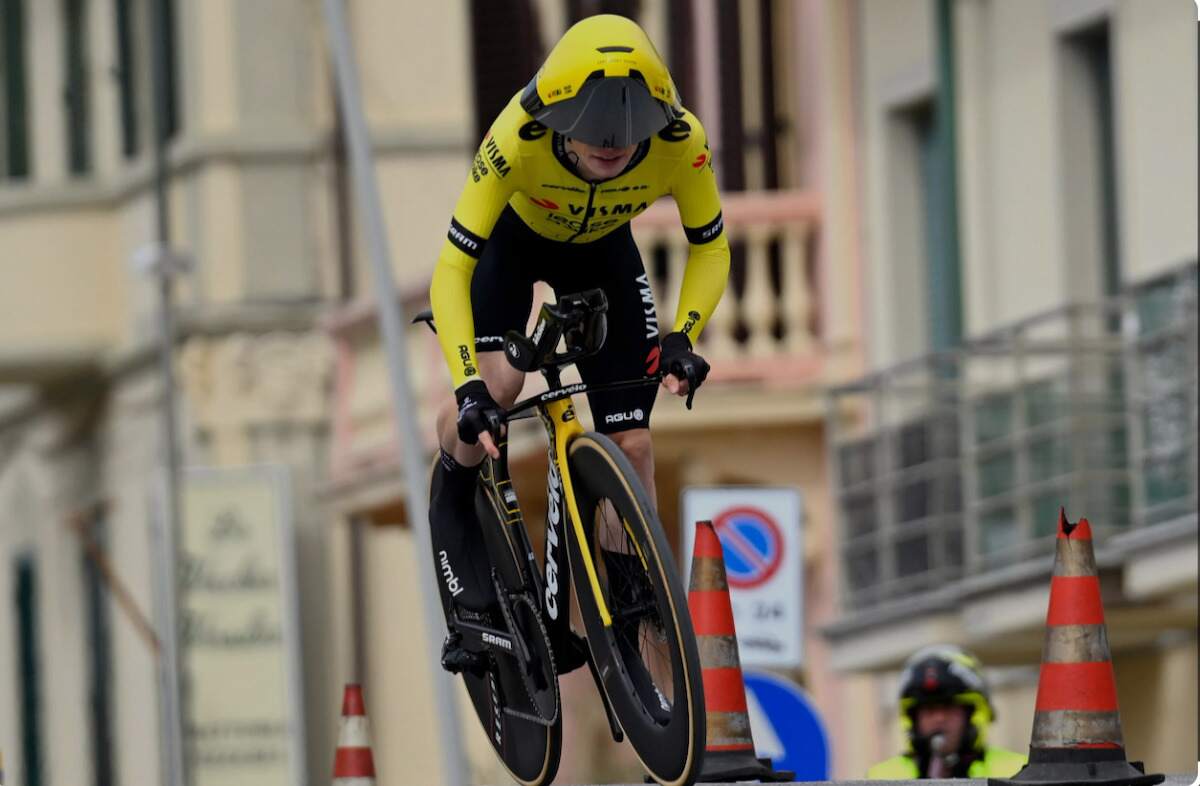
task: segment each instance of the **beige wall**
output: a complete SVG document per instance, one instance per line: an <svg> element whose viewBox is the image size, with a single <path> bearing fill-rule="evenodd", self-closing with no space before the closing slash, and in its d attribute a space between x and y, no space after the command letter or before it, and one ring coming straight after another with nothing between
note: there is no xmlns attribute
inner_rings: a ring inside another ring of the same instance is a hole
<svg viewBox="0 0 1200 786"><path fill-rule="evenodd" d="M449 151L440 146L418 155L393 156L379 166L378 173L397 283L402 291L427 288L438 256L445 240L450 217L467 176L469 161L465 146L461 152ZM362 291L366 296L370 294L367 250L359 243L359 269L364 277ZM464 121L464 127L474 127L470 121ZM471 142L472 150L478 142Z"/></svg>
<svg viewBox="0 0 1200 786"><path fill-rule="evenodd" d="M1123 280L1136 281L1195 257L1197 228L1196 129L1196 46L1187 5L1169 0L1098 2L1005 2L1001 0L965 0L954 4L957 76L960 222L965 326L968 335L983 332L1075 299L1092 299L1098 290L1094 247L1080 241L1078 210L1088 187L1070 158L1084 142L1063 123L1071 104L1070 73L1061 53L1061 37L1099 19L1109 19L1116 113L1117 203ZM924 270L919 241L902 229L912 222L915 168L902 162L913 150L886 120L890 111L933 93L933 2L864 0L859 6L859 30L868 278L873 363L886 366L925 351L920 317Z"/></svg>
<svg viewBox="0 0 1200 786"><path fill-rule="evenodd" d="M336 669L324 592L329 520L311 494L326 466L322 418L288 409L307 395L289 397L289 384L320 399L328 389L320 367L327 357L301 341L289 349L284 332L265 337L243 327L223 327L228 313L269 324L273 311L258 304L331 301L337 284L335 173L329 154L332 102L320 2L206 0L179 4L181 134L170 149L172 246L195 259L195 271L180 280L177 292L180 309L234 335L214 342L212 375L192 386L180 379L187 462L283 461L291 466L296 486L308 712L308 759L314 783L329 774L342 684L349 673ZM149 531L151 486L160 463L157 373L130 357L155 338L158 299L154 284L129 266L132 253L156 236L148 115L143 114L142 153L132 162L122 155L112 3L87 3L93 173L74 181L66 176L59 3L36 2L29 16L32 171L29 182L0 185L0 364L62 368L61 358L90 360L104 369L104 396L75 388L67 394L96 407L96 421L81 420L70 439L95 440L82 459L47 437L11 439L34 426L0 424L0 547L7 558L28 548L38 557L46 784L89 783L91 759L87 746L85 632L79 547L63 523L64 512L101 496L113 504L107 546L116 572L146 615L154 609ZM464 3L431 4L364 0L350 4L364 69L364 93L372 119L397 272L405 285L427 277L445 230L428 231L445 224L473 150ZM159 728L155 659L125 613L110 602L115 778L130 786L159 784ZM19 712L11 704L0 712L0 745L10 777L21 779ZM16 696L13 648L0 648L0 693ZM11 602L0 603L0 639L15 639ZM90 490L65 482L67 460L82 464L71 471L95 484ZM11 587L11 561L0 562L0 586Z"/></svg>
<svg viewBox="0 0 1200 786"><path fill-rule="evenodd" d="M1130 758L1147 762L1147 770L1172 773L1190 773L1200 757L1197 742L1199 735L1196 701L1200 686L1197 681L1197 667L1200 657L1197 647L1196 633L1194 629L1167 635L1159 647L1127 653L1117 653L1114 662L1126 749Z"/></svg>
<svg viewBox="0 0 1200 786"><path fill-rule="evenodd" d="M128 307L128 294L119 284L116 229L105 211L86 207L0 216L0 310L1 314L0 353L29 353L66 346L96 349L116 338L116 328ZM48 315L42 294L46 294L59 309Z"/></svg>
<svg viewBox="0 0 1200 786"><path fill-rule="evenodd" d="M155 466L159 457L160 433L155 412L145 406L154 400L154 381L145 378L131 381L112 398L109 417L100 432L101 454L107 466L103 494L110 500L113 513L109 525L108 551L114 558L114 567L144 614L153 615L153 563L149 535L151 524L150 493L143 468ZM131 786L159 784L159 725L157 660L127 615L114 602L108 605L112 636L113 735L121 742L115 747L114 768L118 782Z"/></svg>
<svg viewBox="0 0 1200 786"><path fill-rule="evenodd" d="M181 136L170 146L172 246L195 259L195 271L179 280L179 301L185 306L208 306L266 299L290 301L332 297L338 283L336 183L327 141L334 110L322 11L318 2L250 4L218 1L182 5L179 14ZM89 42L92 72L91 123L92 173L72 181L66 176L61 93L61 30L57 4L39 4L31 19L31 99L32 179L17 186L0 183L0 259L18 261L0 271L0 360L17 351L44 359L114 350L151 337L157 305L155 288L129 267L130 255L156 235L148 119L143 111L142 150L132 162L120 153L121 135L111 12L98 3L89 15ZM475 145L470 103L469 49L461 45L466 33L466 4L395 3L366 0L350 5L364 98L376 147L381 194L387 215L395 271L402 286L424 286L444 236L429 229L447 222ZM365 244L355 237L355 280L360 297L370 290Z"/></svg>
<svg viewBox="0 0 1200 786"><path fill-rule="evenodd" d="M370 124L375 128L419 131L455 142L469 140L472 147L476 144L470 110L470 49L462 44L467 40L467 3L389 2L385 0L363 0L350 5L350 24L361 74L362 92Z"/></svg>
<svg viewBox="0 0 1200 786"><path fill-rule="evenodd" d="M859 58L862 124L865 256L868 261L866 281L869 318L870 358L878 366L919 353L924 346L926 330L922 315L924 263L915 253L922 239L904 230L909 223L888 220L895 210L911 210L912 173L898 171L899 161L892 146L898 133L891 114L932 95L934 81L932 4L926 0L867 0L859 5L857 38Z"/></svg>
<svg viewBox="0 0 1200 786"><path fill-rule="evenodd" d="M1115 14L1116 36L1114 42L1115 76L1119 122L1117 133L1123 266L1126 278L1138 280L1189 259L1197 259L1198 184L1197 175L1197 42L1193 27L1194 6L1170 0L1120 3Z"/></svg>
<svg viewBox="0 0 1200 786"><path fill-rule="evenodd" d="M439 726L430 713L435 710L430 668L436 660L440 642L429 641L425 630L417 559L424 556L415 553L416 541L409 530L394 525L365 527L363 543L363 568L369 591L365 599L366 673L363 680L374 734L376 763L380 786L441 782L441 741L437 738Z"/></svg>
<svg viewBox="0 0 1200 786"><path fill-rule="evenodd" d="M958 83L960 150L959 166L964 315L964 328L970 335L1063 303L1065 293L1061 261L1062 251L1057 127L1055 123L1054 62L1048 3L985 2L960 4L956 28L959 38L959 61L965 77ZM966 52L970 40L978 49Z"/></svg>

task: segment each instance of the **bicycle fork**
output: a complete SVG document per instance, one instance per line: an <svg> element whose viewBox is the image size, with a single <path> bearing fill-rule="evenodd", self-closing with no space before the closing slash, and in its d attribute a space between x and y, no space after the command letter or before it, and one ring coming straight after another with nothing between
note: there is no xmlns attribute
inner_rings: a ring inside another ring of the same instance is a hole
<svg viewBox="0 0 1200 786"><path fill-rule="evenodd" d="M545 571L546 576L544 605L556 647L569 647L572 635L569 618L569 586L565 578L571 575L567 550L567 538L571 539L579 550L586 573L586 591L593 593L605 627L611 627L611 618L599 584L598 574L592 560L584 527L576 502L567 465L567 448L572 440L583 433L571 400L566 398L546 403L539 412L550 437L551 447L549 454ZM586 662L599 694L614 741L620 743L625 739L589 645L585 647ZM580 582L576 582L577 591L581 590Z"/></svg>

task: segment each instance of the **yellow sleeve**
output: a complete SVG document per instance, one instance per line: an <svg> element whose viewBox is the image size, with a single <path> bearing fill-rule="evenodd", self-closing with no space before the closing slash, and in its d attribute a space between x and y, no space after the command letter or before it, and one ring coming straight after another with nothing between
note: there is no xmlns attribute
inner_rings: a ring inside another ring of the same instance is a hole
<svg viewBox="0 0 1200 786"><path fill-rule="evenodd" d="M687 152L677 166L671 192L677 204L684 230L689 242L689 254L683 278L673 330L682 332L694 342L715 309L725 289L730 266L729 244L724 232L720 201L709 148L703 128L693 117L688 117L694 127Z"/></svg>
<svg viewBox="0 0 1200 786"><path fill-rule="evenodd" d="M438 337L455 389L478 374L470 291L473 272L497 219L517 186L518 155L514 144L504 139L505 120L514 104L510 104L497 120L480 146L452 217L449 230L433 274L430 290L430 300L438 331Z"/></svg>

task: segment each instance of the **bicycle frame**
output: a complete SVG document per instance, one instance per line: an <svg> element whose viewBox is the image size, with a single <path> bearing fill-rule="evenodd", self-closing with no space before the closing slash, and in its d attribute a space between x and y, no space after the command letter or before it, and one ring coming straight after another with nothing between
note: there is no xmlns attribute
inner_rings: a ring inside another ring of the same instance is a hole
<svg viewBox="0 0 1200 786"><path fill-rule="evenodd" d="M485 532L485 538L493 543L492 548L508 548L523 575L513 576L506 570L501 571L508 586L529 585L536 595L555 652L565 651L570 630L569 595L573 579L581 579L576 590L587 588L595 599L604 627L612 627L612 616L601 590L596 566L587 544L587 532L576 502L568 461L570 443L585 432L576 414L572 396L582 393L657 384L659 376L592 385L585 383L562 385L554 368L545 374L551 389L517 403L504 414L505 422L539 416L548 436L547 508L544 561L540 566L534 554L507 467L507 440L500 442L501 459L484 461L482 479L501 522L501 533ZM586 576L575 576L568 557L567 536L579 547ZM489 631L493 650L498 646L508 651L515 642L496 631ZM462 631L476 636L483 628L459 621ZM496 645L497 637L505 641Z"/></svg>

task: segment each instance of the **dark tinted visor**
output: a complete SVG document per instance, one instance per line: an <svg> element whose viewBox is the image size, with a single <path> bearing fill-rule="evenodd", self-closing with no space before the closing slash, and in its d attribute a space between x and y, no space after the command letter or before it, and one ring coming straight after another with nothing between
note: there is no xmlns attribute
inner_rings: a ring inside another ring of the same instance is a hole
<svg viewBox="0 0 1200 786"><path fill-rule="evenodd" d="M564 135L598 147L621 148L639 143L661 130L672 120L672 112L667 105L653 98L643 83L628 77L594 78L586 82L575 97L545 107L536 113L535 118L548 127Z"/></svg>

